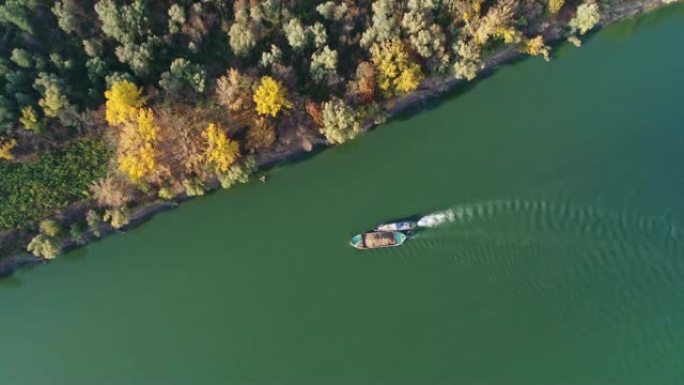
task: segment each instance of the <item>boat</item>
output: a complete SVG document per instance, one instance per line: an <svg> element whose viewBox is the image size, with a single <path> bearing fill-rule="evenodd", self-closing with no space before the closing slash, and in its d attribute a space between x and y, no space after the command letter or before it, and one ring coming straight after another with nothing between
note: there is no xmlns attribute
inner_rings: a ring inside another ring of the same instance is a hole
<svg viewBox="0 0 684 385"><path fill-rule="evenodd" d="M417 226L416 222L410 221L400 221L396 222L378 225L375 229L375 231L407 231L414 230Z"/></svg>
<svg viewBox="0 0 684 385"><path fill-rule="evenodd" d="M407 238L405 234L397 231L376 231L374 232L369 232L356 235L351 240L351 245L357 249L368 249L390 247L399 246L403 244Z"/></svg>

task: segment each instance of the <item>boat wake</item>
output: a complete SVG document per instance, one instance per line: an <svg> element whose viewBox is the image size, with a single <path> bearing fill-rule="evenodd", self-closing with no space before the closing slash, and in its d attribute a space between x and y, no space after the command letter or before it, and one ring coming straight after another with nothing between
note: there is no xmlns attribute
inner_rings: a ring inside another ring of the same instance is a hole
<svg viewBox="0 0 684 385"><path fill-rule="evenodd" d="M451 209L433 213L423 217L418 220L417 225L420 227L426 227L430 228L437 227L441 225L453 222L456 218L455 212Z"/></svg>

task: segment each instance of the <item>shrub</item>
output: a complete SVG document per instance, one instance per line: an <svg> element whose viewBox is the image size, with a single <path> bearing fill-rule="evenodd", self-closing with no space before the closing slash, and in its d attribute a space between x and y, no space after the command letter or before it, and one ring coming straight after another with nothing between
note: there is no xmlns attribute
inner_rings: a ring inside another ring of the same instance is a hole
<svg viewBox="0 0 684 385"><path fill-rule="evenodd" d="M116 229L120 229L130 223L130 212L127 207L123 207L115 209L106 210L102 220L107 221Z"/></svg>
<svg viewBox="0 0 684 385"><path fill-rule="evenodd" d="M190 197L195 196L201 196L205 194L204 186L202 182L198 180L194 179L186 179L182 181L182 183L185 189L186 195Z"/></svg>
<svg viewBox="0 0 684 385"><path fill-rule="evenodd" d="M98 239L101 235L100 228L100 224L102 223L102 219L100 215L97 211L91 209L87 212L86 217L86 221L89 229Z"/></svg>
<svg viewBox="0 0 684 385"><path fill-rule="evenodd" d="M39 227L41 233L49 237L56 237L61 233L61 228L59 224L55 221L50 219L47 219L40 222Z"/></svg>
<svg viewBox="0 0 684 385"><path fill-rule="evenodd" d="M43 234L38 234L40 235L35 236L27 246L27 250L37 257L41 257L45 259L53 259L57 257L61 252L61 248L58 242L54 239L47 236Z"/></svg>

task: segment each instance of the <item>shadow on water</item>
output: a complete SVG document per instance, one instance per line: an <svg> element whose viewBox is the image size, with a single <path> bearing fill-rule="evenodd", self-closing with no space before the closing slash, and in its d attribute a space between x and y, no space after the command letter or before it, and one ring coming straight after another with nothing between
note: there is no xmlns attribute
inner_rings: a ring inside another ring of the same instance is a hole
<svg viewBox="0 0 684 385"><path fill-rule="evenodd" d="M623 41L630 38L644 27L659 25L665 20L680 14L684 14L684 6L681 4L674 3L641 17L634 17L624 20L605 29L602 35L608 39L614 41ZM590 34L593 35L598 31L594 31Z"/></svg>
<svg viewBox="0 0 684 385"><path fill-rule="evenodd" d="M520 55L506 61L498 65L488 68L480 73L473 81L465 81L442 93L436 93L427 98L424 102L409 106L392 118L391 121L405 121L410 119L419 113L428 112L436 109L446 103L449 103L462 95L473 90L482 82L488 79L499 71L515 65L529 58L528 56Z"/></svg>

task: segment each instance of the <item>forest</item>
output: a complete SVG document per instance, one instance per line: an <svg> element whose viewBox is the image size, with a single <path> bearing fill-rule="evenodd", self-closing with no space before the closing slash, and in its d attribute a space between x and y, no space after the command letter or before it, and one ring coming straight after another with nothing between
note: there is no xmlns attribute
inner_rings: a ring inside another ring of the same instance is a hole
<svg viewBox="0 0 684 385"><path fill-rule="evenodd" d="M609 3L545 0L317 0L162 1L6 0L0 7L0 215L0 233L12 230L30 235L29 251L46 259L57 256L63 237L77 237L86 229L97 235L103 222L120 229L128 224L131 207L139 202L203 194L212 182L226 188L245 181L256 168L255 156L294 147L309 149L316 140L338 145L356 137L366 125L383 121L388 103L419 88L425 79L453 77L474 80L488 56L506 47L550 61L551 50L542 32L550 25L561 25L574 43L597 24ZM60 219L58 214L74 202L88 202L89 211L75 222Z"/></svg>

